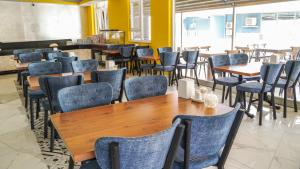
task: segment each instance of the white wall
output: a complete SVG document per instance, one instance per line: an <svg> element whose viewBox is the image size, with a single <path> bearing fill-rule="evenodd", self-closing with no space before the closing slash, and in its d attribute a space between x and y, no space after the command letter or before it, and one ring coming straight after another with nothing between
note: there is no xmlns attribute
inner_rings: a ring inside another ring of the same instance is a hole
<svg viewBox="0 0 300 169"><path fill-rule="evenodd" d="M12 2L0 1L0 42L9 42L22 41L39 40L62 39L68 38L75 39L81 38L84 33L83 23L81 23L81 11L79 6L71 5L63 5L53 4L37 3L33 7L31 3Z"/></svg>

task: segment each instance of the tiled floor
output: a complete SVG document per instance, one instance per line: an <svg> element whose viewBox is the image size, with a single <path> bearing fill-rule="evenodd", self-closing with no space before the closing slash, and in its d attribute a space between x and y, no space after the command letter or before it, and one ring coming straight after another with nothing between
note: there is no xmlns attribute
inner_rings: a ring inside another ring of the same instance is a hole
<svg viewBox="0 0 300 169"><path fill-rule="evenodd" d="M300 169L300 113L295 113L289 110L287 119L283 119L281 111L278 111L278 119L275 121L271 119L268 107L263 110L267 111L264 115L263 126L258 126L257 119L253 119L245 118L243 121L226 164L226 169ZM35 136L29 127L24 108L21 103L14 83L15 75L7 75L5 76L0 76L0 163L0 169L41 169L48 168L42 158L39 146L38 146ZM252 113L256 112L255 107L252 107Z"/></svg>

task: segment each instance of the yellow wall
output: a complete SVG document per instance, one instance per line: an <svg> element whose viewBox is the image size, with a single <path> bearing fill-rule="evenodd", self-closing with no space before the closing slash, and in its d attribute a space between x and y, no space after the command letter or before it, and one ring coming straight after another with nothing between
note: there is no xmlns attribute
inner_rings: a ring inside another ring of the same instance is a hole
<svg viewBox="0 0 300 169"><path fill-rule="evenodd" d="M78 5L80 4L76 2L72 2L60 0L16 0L19 2L23 2L38 3L52 3L56 4L69 5Z"/></svg>
<svg viewBox="0 0 300 169"><path fill-rule="evenodd" d="M86 19L87 23L86 21L87 26L86 24L87 30L87 36L91 36L96 34L95 25L95 20L94 5L90 5L92 6L87 6L82 8L86 8L86 13L87 21Z"/></svg>
<svg viewBox="0 0 300 169"><path fill-rule="evenodd" d="M151 29L152 34L151 37L151 43L138 43L139 44L148 44L155 49L159 47L172 46L172 0L151 0L151 24L152 22ZM130 40L130 9L129 5L130 0L108 0L108 13L109 29L117 29L125 31L126 37L126 43L136 43Z"/></svg>

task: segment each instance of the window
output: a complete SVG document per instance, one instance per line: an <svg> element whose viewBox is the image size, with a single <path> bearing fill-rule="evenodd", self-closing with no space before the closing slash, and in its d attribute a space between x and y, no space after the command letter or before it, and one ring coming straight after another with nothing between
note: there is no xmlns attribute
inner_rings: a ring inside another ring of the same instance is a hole
<svg viewBox="0 0 300 169"><path fill-rule="evenodd" d="M130 0L130 5L131 23L130 28L131 26L131 40L136 41L150 41L151 39L151 17L150 12L151 14L150 4L150 0Z"/></svg>

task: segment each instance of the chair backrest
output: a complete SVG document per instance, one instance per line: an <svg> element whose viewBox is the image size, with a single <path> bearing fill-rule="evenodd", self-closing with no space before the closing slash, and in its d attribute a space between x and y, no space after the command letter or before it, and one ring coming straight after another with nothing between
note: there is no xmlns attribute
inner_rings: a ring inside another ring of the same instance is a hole
<svg viewBox="0 0 300 169"><path fill-rule="evenodd" d="M52 51L52 52L47 53L46 58L46 60L54 60L58 58L59 57L69 57L69 53L65 52L56 51Z"/></svg>
<svg viewBox="0 0 300 169"><path fill-rule="evenodd" d="M107 50L119 50L121 47L121 45L108 45L107 48Z"/></svg>
<svg viewBox="0 0 300 169"><path fill-rule="evenodd" d="M196 65L198 59L199 53L199 51L183 51L182 54L183 59L185 60L187 64L194 64Z"/></svg>
<svg viewBox="0 0 300 169"><path fill-rule="evenodd" d="M66 73L73 72L72 63L73 61L77 61L78 59L78 57L58 57L57 60L59 62L62 64L63 73Z"/></svg>
<svg viewBox="0 0 300 169"><path fill-rule="evenodd" d="M54 113L56 109L57 110L61 110L58 103L58 91L64 88L72 86L81 85L83 82L83 77L80 75L72 75L70 76L62 76L56 77L50 76L42 77L44 78L40 81L38 82L44 82L45 84L46 93L50 106L52 113Z"/></svg>
<svg viewBox="0 0 300 169"><path fill-rule="evenodd" d="M39 48L41 49L37 49L33 50L36 52L43 53L53 52L53 48Z"/></svg>
<svg viewBox="0 0 300 169"><path fill-rule="evenodd" d="M172 47L164 47L160 48L157 48L157 51L160 56L161 53L168 52L172 52Z"/></svg>
<svg viewBox="0 0 300 169"><path fill-rule="evenodd" d="M12 53L16 56L14 57L18 57L19 54L26 53L31 53L35 51L32 49L16 49L12 51L14 52Z"/></svg>
<svg viewBox="0 0 300 169"><path fill-rule="evenodd" d="M128 100L135 100L150 97L164 95L166 94L168 84L167 79L166 77L162 76L147 76L143 77L135 77L125 80L125 90L126 96Z"/></svg>
<svg viewBox="0 0 300 169"><path fill-rule="evenodd" d="M288 84L292 84L291 83L294 85L296 84L299 78L300 74L300 60L290 60L286 62L285 66L285 70L287 77Z"/></svg>
<svg viewBox="0 0 300 169"><path fill-rule="evenodd" d="M124 68L122 69L106 71L96 71L92 72L91 76L92 78L92 82L105 82L110 83L113 89L113 99L111 100L121 100L123 95L123 91L124 81L126 77L126 69Z"/></svg>
<svg viewBox="0 0 300 169"><path fill-rule="evenodd" d="M22 53L18 55L20 56L18 56L21 63L37 62L40 62L42 59L42 55L41 53L33 52L31 53Z"/></svg>
<svg viewBox="0 0 300 169"><path fill-rule="evenodd" d="M62 73L62 67L61 63L57 62L42 62L38 63L33 63L29 64L28 68L30 76L37 76L51 74L57 74Z"/></svg>
<svg viewBox="0 0 300 169"><path fill-rule="evenodd" d="M80 109L93 107L98 106L111 104L113 92L112 86L108 83L89 83L91 84L86 84L75 86L67 87L62 89L58 91L58 99L60 107L63 112L68 112Z"/></svg>
<svg viewBox="0 0 300 169"><path fill-rule="evenodd" d="M229 145L229 151L226 144L232 144L234 138L237 132L239 126L243 117L244 111L239 111L240 107L240 104L237 104L235 108L231 111L225 114L214 116L201 116L181 115L176 117L175 119L179 118L183 121L188 120L191 122L191 126L190 130L188 134L190 138L188 141L189 147L189 152L187 149L184 153L189 153L190 159L199 159L205 163L205 159L209 160L213 158L219 158L220 154L226 149L228 155L231 145ZM186 144L182 144L182 148L179 148L178 155L176 161L182 161L182 154Z"/></svg>
<svg viewBox="0 0 300 169"><path fill-rule="evenodd" d="M138 49L136 50L137 56L137 57L152 56L153 56L154 52L152 48L144 48L142 49Z"/></svg>
<svg viewBox="0 0 300 169"><path fill-rule="evenodd" d="M105 169L110 169L115 165L119 166L118 169L160 169L165 168L165 164L169 158L171 147L176 150L178 146L172 146L174 142L173 141L177 135L178 127L182 125L180 125L180 120L176 120L171 127L165 130L148 136L140 137L123 138L117 137L108 137L100 138L96 141L95 148L95 152L96 158L100 168ZM111 154L115 154L119 160L115 159Z"/></svg>
<svg viewBox="0 0 300 169"><path fill-rule="evenodd" d="M91 59L90 60L86 60L74 61L72 63L72 67L74 72L76 73L90 71L97 71L99 64L97 60Z"/></svg>
<svg viewBox="0 0 300 169"><path fill-rule="evenodd" d="M230 54L229 57L230 61L230 65L245 64L249 63L248 62L248 55L246 54L241 53L239 54Z"/></svg>
<svg viewBox="0 0 300 169"><path fill-rule="evenodd" d="M261 79L262 79L264 84L273 85L275 87L283 69L283 65L281 64L263 64L261 67L260 71Z"/></svg>
<svg viewBox="0 0 300 169"><path fill-rule="evenodd" d="M216 72L214 69L214 67L223 66L229 66L230 64L230 60L228 55L216 55L212 56L208 58L209 64L210 65L213 78L215 81L215 73L219 73L220 72Z"/></svg>
<svg viewBox="0 0 300 169"><path fill-rule="evenodd" d="M164 53L160 53L160 61L163 66L175 66L177 63L179 55L179 52L162 52Z"/></svg>
<svg viewBox="0 0 300 169"><path fill-rule="evenodd" d="M134 46L123 46L122 48L121 46L121 51L120 52L122 57L125 58L132 58L133 56Z"/></svg>

